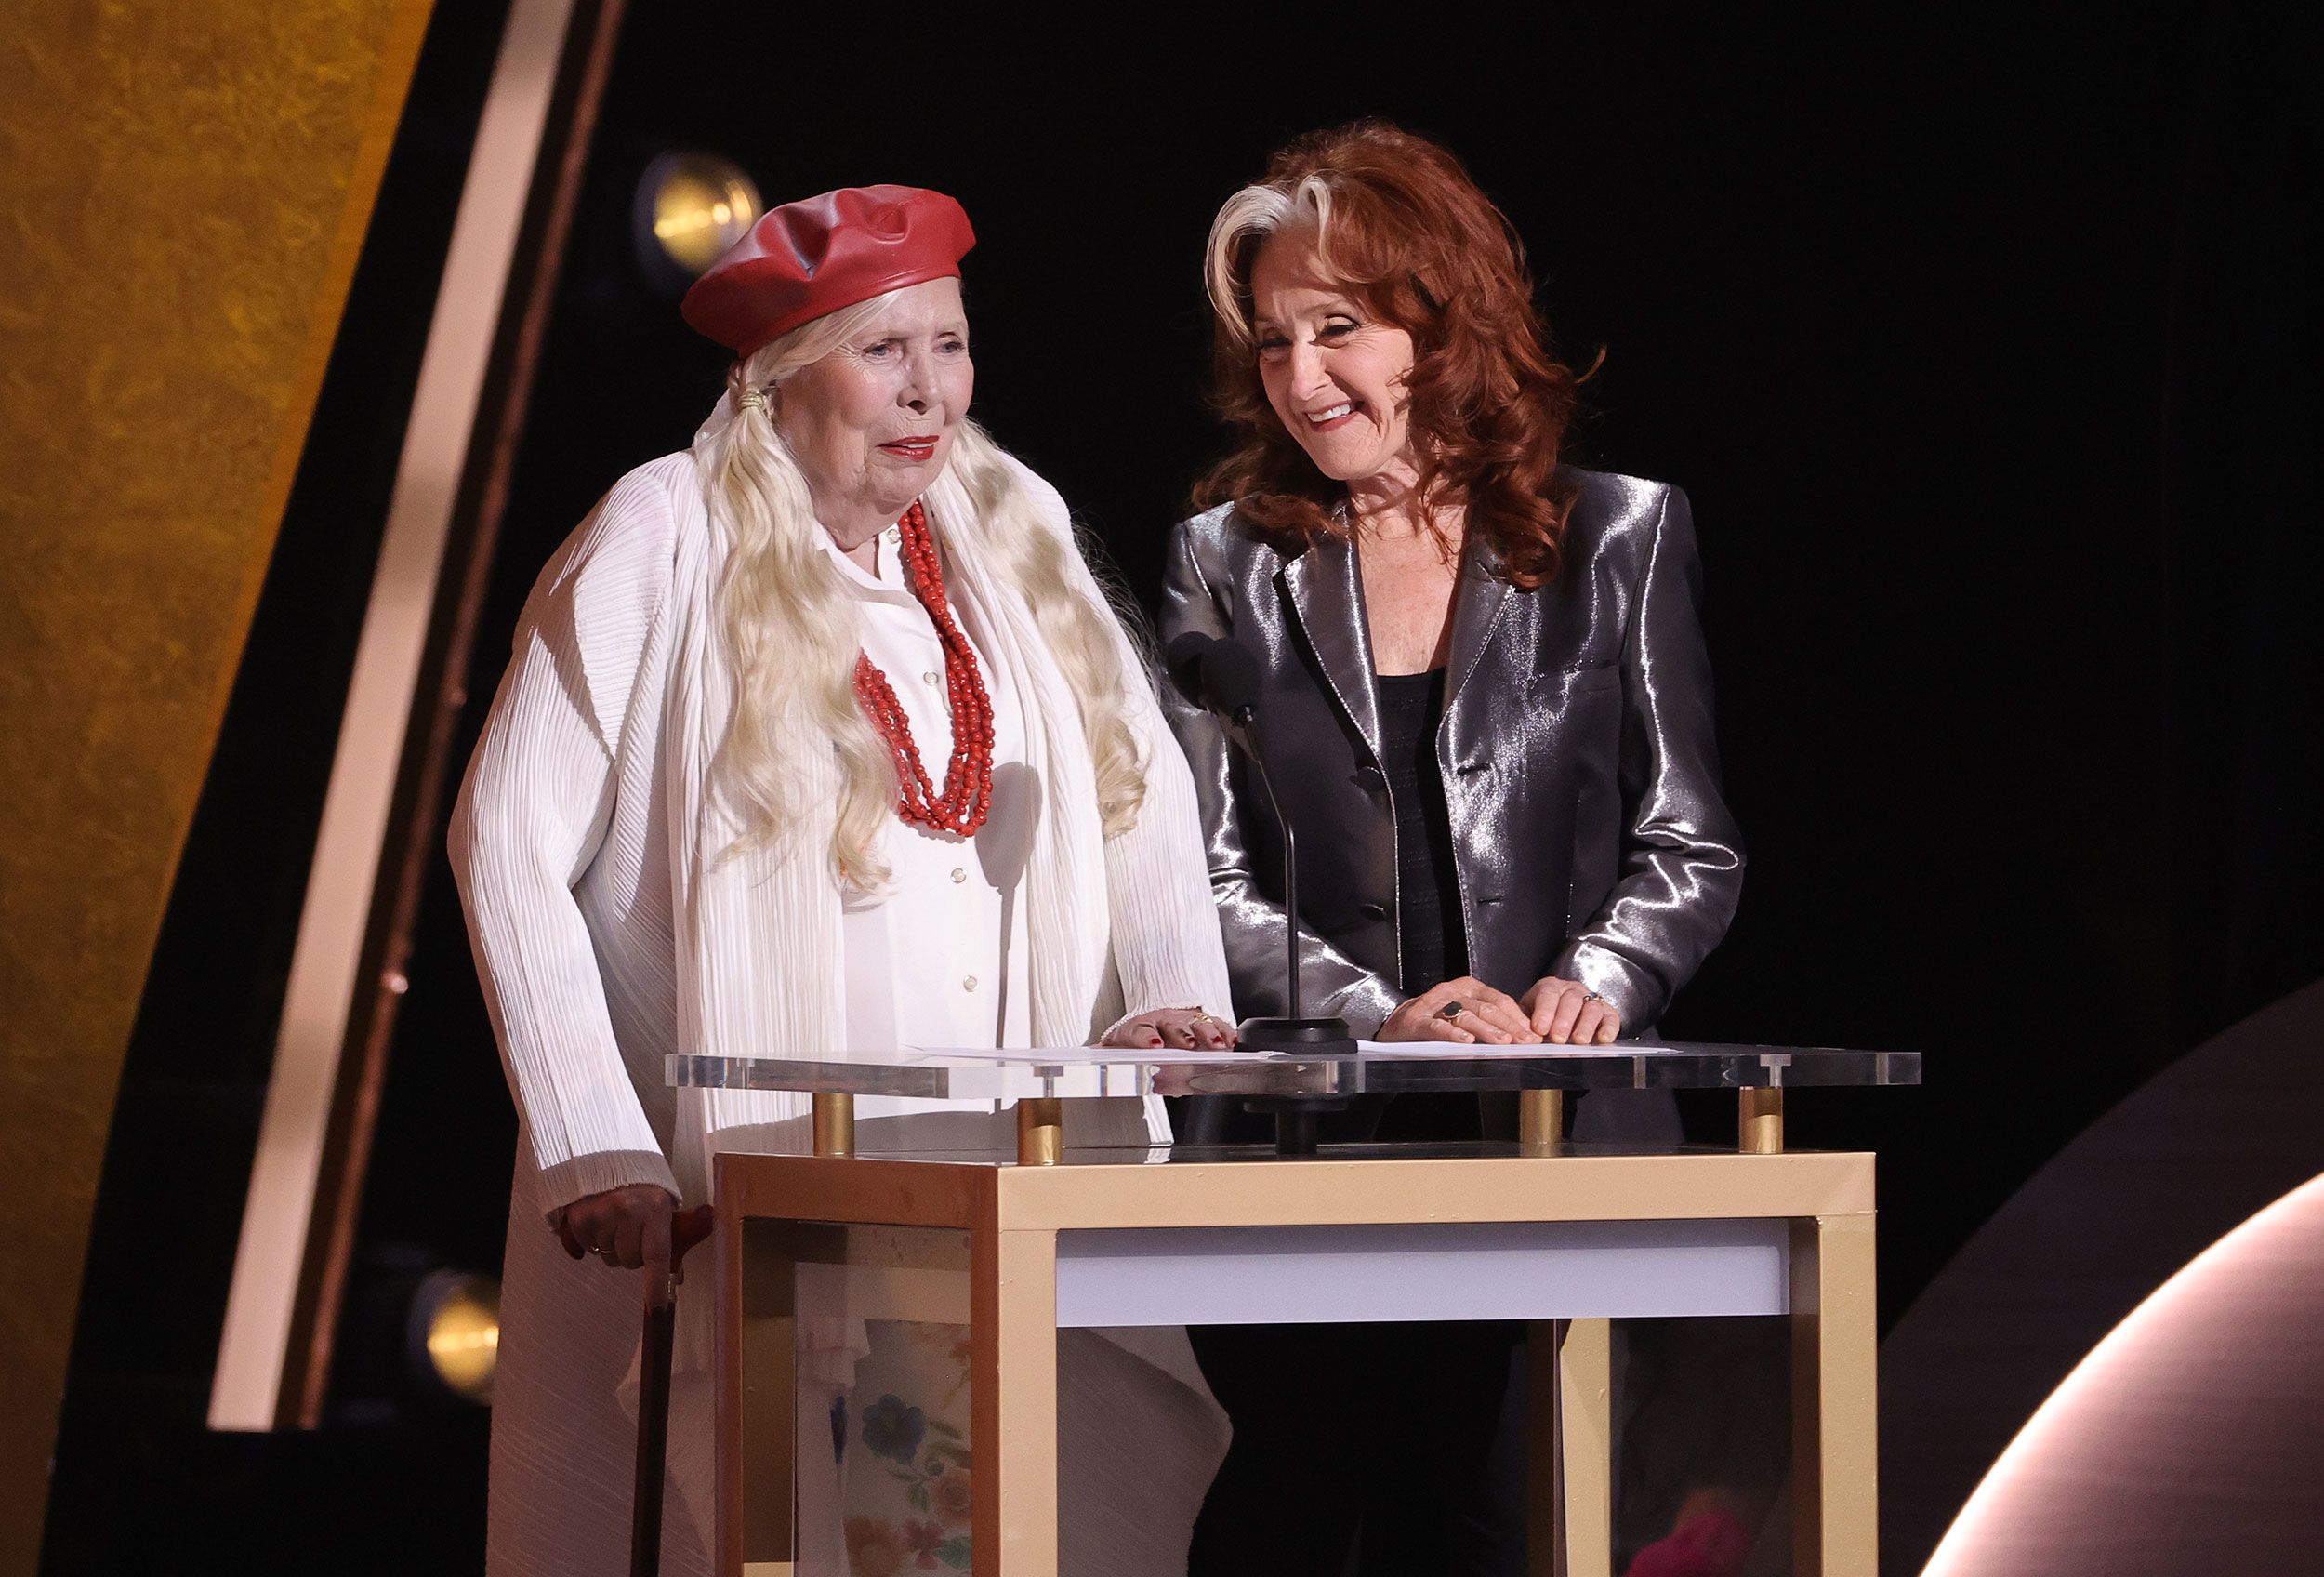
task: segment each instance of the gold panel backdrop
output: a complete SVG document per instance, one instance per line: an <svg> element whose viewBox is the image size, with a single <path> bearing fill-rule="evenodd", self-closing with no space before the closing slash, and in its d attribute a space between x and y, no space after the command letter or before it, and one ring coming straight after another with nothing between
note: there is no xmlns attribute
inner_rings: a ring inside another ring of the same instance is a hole
<svg viewBox="0 0 2324 1577"><path fill-rule="evenodd" d="M430 8L420 0L19 0L0 34L0 1134L8 1266L0 1308L0 1574L33 1571L87 1228L126 1040L178 854L205 770Z"/></svg>

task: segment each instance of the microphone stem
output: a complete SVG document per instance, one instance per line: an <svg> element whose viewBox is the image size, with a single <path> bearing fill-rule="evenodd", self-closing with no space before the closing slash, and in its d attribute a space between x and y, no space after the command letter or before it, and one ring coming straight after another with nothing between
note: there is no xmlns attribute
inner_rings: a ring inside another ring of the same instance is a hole
<svg viewBox="0 0 2324 1577"><path fill-rule="evenodd" d="M1287 1018L1297 1020L1302 1017L1299 948L1299 908L1295 832L1274 790L1261 753L1255 708L1244 708L1236 714L1235 721L1245 731L1250 747L1245 753L1256 770L1278 826L1283 842L1283 884L1286 928L1287 964L1286 989Z"/></svg>

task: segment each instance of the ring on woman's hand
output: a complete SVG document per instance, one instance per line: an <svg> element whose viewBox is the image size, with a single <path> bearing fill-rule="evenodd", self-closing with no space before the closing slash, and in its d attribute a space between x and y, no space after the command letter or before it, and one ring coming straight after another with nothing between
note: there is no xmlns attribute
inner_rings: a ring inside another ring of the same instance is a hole
<svg viewBox="0 0 2324 1577"><path fill-rule="evenodd" d="M1600 993L1593 991L1588 991L1583 998L1583 1002L1597 1002L1604 1000Z"/></svg>
<svg viewBox="0 0 2324 1577"><path fill-rule="evenodd" d="M1433 1016L1449 1021L1455 1019L1466 1011L1465 1004L1457 999L1446 1001Z"/></svg>
<svg viewBox="0 0 2324 1577"><path fill-rule="evenodd" d="M614 1251L601 1247L592 1247L588 1251L590 1254L611 1262L614 1258Z"/></svg>

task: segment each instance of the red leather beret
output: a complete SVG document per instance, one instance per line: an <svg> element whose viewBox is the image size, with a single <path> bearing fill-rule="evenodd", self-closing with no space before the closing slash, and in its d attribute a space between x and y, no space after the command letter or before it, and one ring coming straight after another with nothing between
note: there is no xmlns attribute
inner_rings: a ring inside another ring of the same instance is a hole
<svg viewBox="0 0 2324 1577"><path fill-rule="evenodd" d="M746 357L794 328L829 312L910 285L959 274L958 261L973 246L974 234L961 205L941 192L901 186L881 185L839 190L771 209L696 281L682 301L681 314L692 327Z"/></svg>

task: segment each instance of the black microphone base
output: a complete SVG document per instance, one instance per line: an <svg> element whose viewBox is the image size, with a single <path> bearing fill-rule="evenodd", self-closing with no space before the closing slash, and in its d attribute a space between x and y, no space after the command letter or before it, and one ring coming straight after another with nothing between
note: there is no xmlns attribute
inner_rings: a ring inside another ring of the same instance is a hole
<svg viewBox="0 0 2324 1577"><path fill-rule="evenodd" d="M1341 1018L1253 1017L1238 1026L1239 1045L1242 1050L1299 1055L1327 1056L1355 1055L1357 1049L1348 1024ZM1317 1118L1322 1114L1341 1109L1353 1103L1350 1096L1290 1097L1260 1097L1247 1102L1245 1109L1273 1115L1275 1123L1277 1154L1285 1156L1314 1155L1317 1145Z"/></svg>
<svg viewBox="0 0 2324 1577"><path fill-rule="evenodd" d="M1314 1018L1251 1017L1238 1025L1239 1049L1247 1051L1303 1054L1317 1056L1354 1055L1357 1049L1349 1026L1340 1017Z"/></svg>

